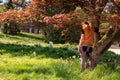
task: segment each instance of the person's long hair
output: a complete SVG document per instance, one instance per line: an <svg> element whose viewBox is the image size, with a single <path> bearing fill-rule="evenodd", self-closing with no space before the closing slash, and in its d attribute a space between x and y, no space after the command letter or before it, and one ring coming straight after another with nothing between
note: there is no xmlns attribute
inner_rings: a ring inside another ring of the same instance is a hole
<svg viewBox="0 0 120 80"><path fill-rule="evenodd" d="M91 30L91 28L89 22L86 21L81 23L84 24L88 25L88 29Z"/></svg>

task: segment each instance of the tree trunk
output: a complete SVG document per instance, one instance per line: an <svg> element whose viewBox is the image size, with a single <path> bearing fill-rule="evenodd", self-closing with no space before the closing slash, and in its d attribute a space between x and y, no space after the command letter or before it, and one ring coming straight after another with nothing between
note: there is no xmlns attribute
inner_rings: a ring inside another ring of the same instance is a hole
<svg viewBox="0 0 120 80"><path fill-rule="evenodd" d="M105 35L101 38L99 33L95 33L95 41L93 55L92 54L94 62L94 67L96 67L99 62L100 59L103 53L108 49L109 49L109 48L112 44L113 42L117 40L116 38L119 34L117 33L120 33L118 30L120 29L116 27L114 30L111 30L107 31ZM90 16L88 20L91 22L93 27L95 27L99 28L100 22L100 16L93 15L91 16Z"/></svg>
<svg viewBox="0 0 120 80"><path fill-rule="evenodd" d="M8 4L6 5L8 6L7 9L13 9L14 8L12 4L13 3L12 0L9 0Z"/></svg>
<svg viewBox="0 0 120 80"><path fill-rule="evenodd" d="M94 67L96 67L104 51L106 51L108 48L109 50L109 48L115 40L114 40L118 34L119 32L119 28L114 29L116 30L109 30L101 39L101 41L100 39L94 47L93 56L94 63Z"/></svg>

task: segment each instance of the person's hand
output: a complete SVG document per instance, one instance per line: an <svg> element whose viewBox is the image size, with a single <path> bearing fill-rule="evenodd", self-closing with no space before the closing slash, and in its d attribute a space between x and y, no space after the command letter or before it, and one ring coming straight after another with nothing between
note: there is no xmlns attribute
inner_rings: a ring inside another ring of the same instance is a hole
<svg viewBox="0 0 120 80"><path fill-rule="evenodd" d="M112 26L110 26L109 29L112 30L115 28Z"/></svg>

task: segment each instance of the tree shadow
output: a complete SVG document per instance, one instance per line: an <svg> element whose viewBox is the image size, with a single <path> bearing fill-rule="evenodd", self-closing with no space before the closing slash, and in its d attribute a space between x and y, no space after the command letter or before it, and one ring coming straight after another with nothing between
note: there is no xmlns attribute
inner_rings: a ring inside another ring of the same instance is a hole
<svg viewBox="0 0 120 80"><path fill-rule="evenodd" d="M31 35L21 33L16 36L19 36L25 38L27 38L39 40L44 40L43 36L39 36ZM42 34L41 33L41 35L42 35Z"/></svg>
<svg viewBox="0 0 120 80"><path fill-rule="evenodd" d="M41 33L41 36L35 36L34 34L32 35L33 34L20 33L16 35L4 34L0 34L1 39L2 37L7 38L18 39L16 40L20 39L18 40L23 40L25 38L38 40L44 40L44 35L43 37ZM16 37L17 36L19 37Z"/></svg>
<svg viewBox="0 0 120 80"><path fill-rule="evenodd" d="M12 56L27 56L25 55L32 56L36 56L44 58L64 58L64 59L74 56L79 56L77 52L74 51L67 48L61 48L63 47L57 48L43 47L39 45L29 46L31 45L25 45L21 44L23 45L17 44L10 44L0 43L0 53L1 55L6 54L10 54Z"/></svg>

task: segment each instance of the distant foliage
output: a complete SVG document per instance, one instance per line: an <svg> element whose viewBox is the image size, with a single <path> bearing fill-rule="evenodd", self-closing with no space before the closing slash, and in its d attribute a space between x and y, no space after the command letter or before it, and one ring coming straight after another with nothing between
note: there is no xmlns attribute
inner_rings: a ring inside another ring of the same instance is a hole
<svg viewBox="0 0 120 80"><path fill-rule="evenodd" d="M2 32L6 34L14 34L14 35L20 32L20 24L13 23L9 24L11 23L2 23L1 28Z"/></svg>
<svg viewBox="0 0 120 80"><path fill-rule="evenodd" d="M30 21L30 22L34 21L41 22L42 20L42 15L40 15L44 12L41 10L41 5L43 4L39 3L39 1L35 1L33 2L24 10L9 10L5 12L0 13L0 19L1 17L0 22L2 24L6 23L9 24L9 29L12 29L10 30L9 30L11 34L14 33L14 34L17 33L18 30L16 30L21 28L17 25L19 25L25 21ZM2 25L2 29L6 29L4 28L3 27L5 26L3 26ZM14 25L16 26L13 26Z"/></svg>
<svg viewBox="0 0 120 80"><path fill-rule="evenodd" d="M51 27L54 29L51 29L53 33L49 36L52 37L52 39L51 37L52 41L65 43L66 42L73 43L78 42L78 41L80 37L81 27L80 23L81 25L81 21L83 21L81 17L80 19L81 14L76 12L70 12L72 13L64 14L56 14L55 16L51 17L45 17L43 20L43 22L47 24L48 27L50 24L54 27ZM50 34L49 31L48 34Z"/></svg>
<svg viewBox="0 0 120 80"><path fill-rule="evenodd" d="M106 22L111 23L109 24L115 26L120 25L120 16L117 14L105 14L107 15L103 15L102 18L103 21Z"/></svg>
<svg viewBox="0 0 120 80"><path fill-rule="evenodd" d="M0 12L1 21L0 19L1 27L1 28L3 32L4 33L9 34L7 33L12 34L16 34L20 32L20 26L22 21L25 20L25 16L24 12L21 10L20 11L14 10L9 10L9 11L1 13ZM22 17L23 15L24 17Z"/></svg>

